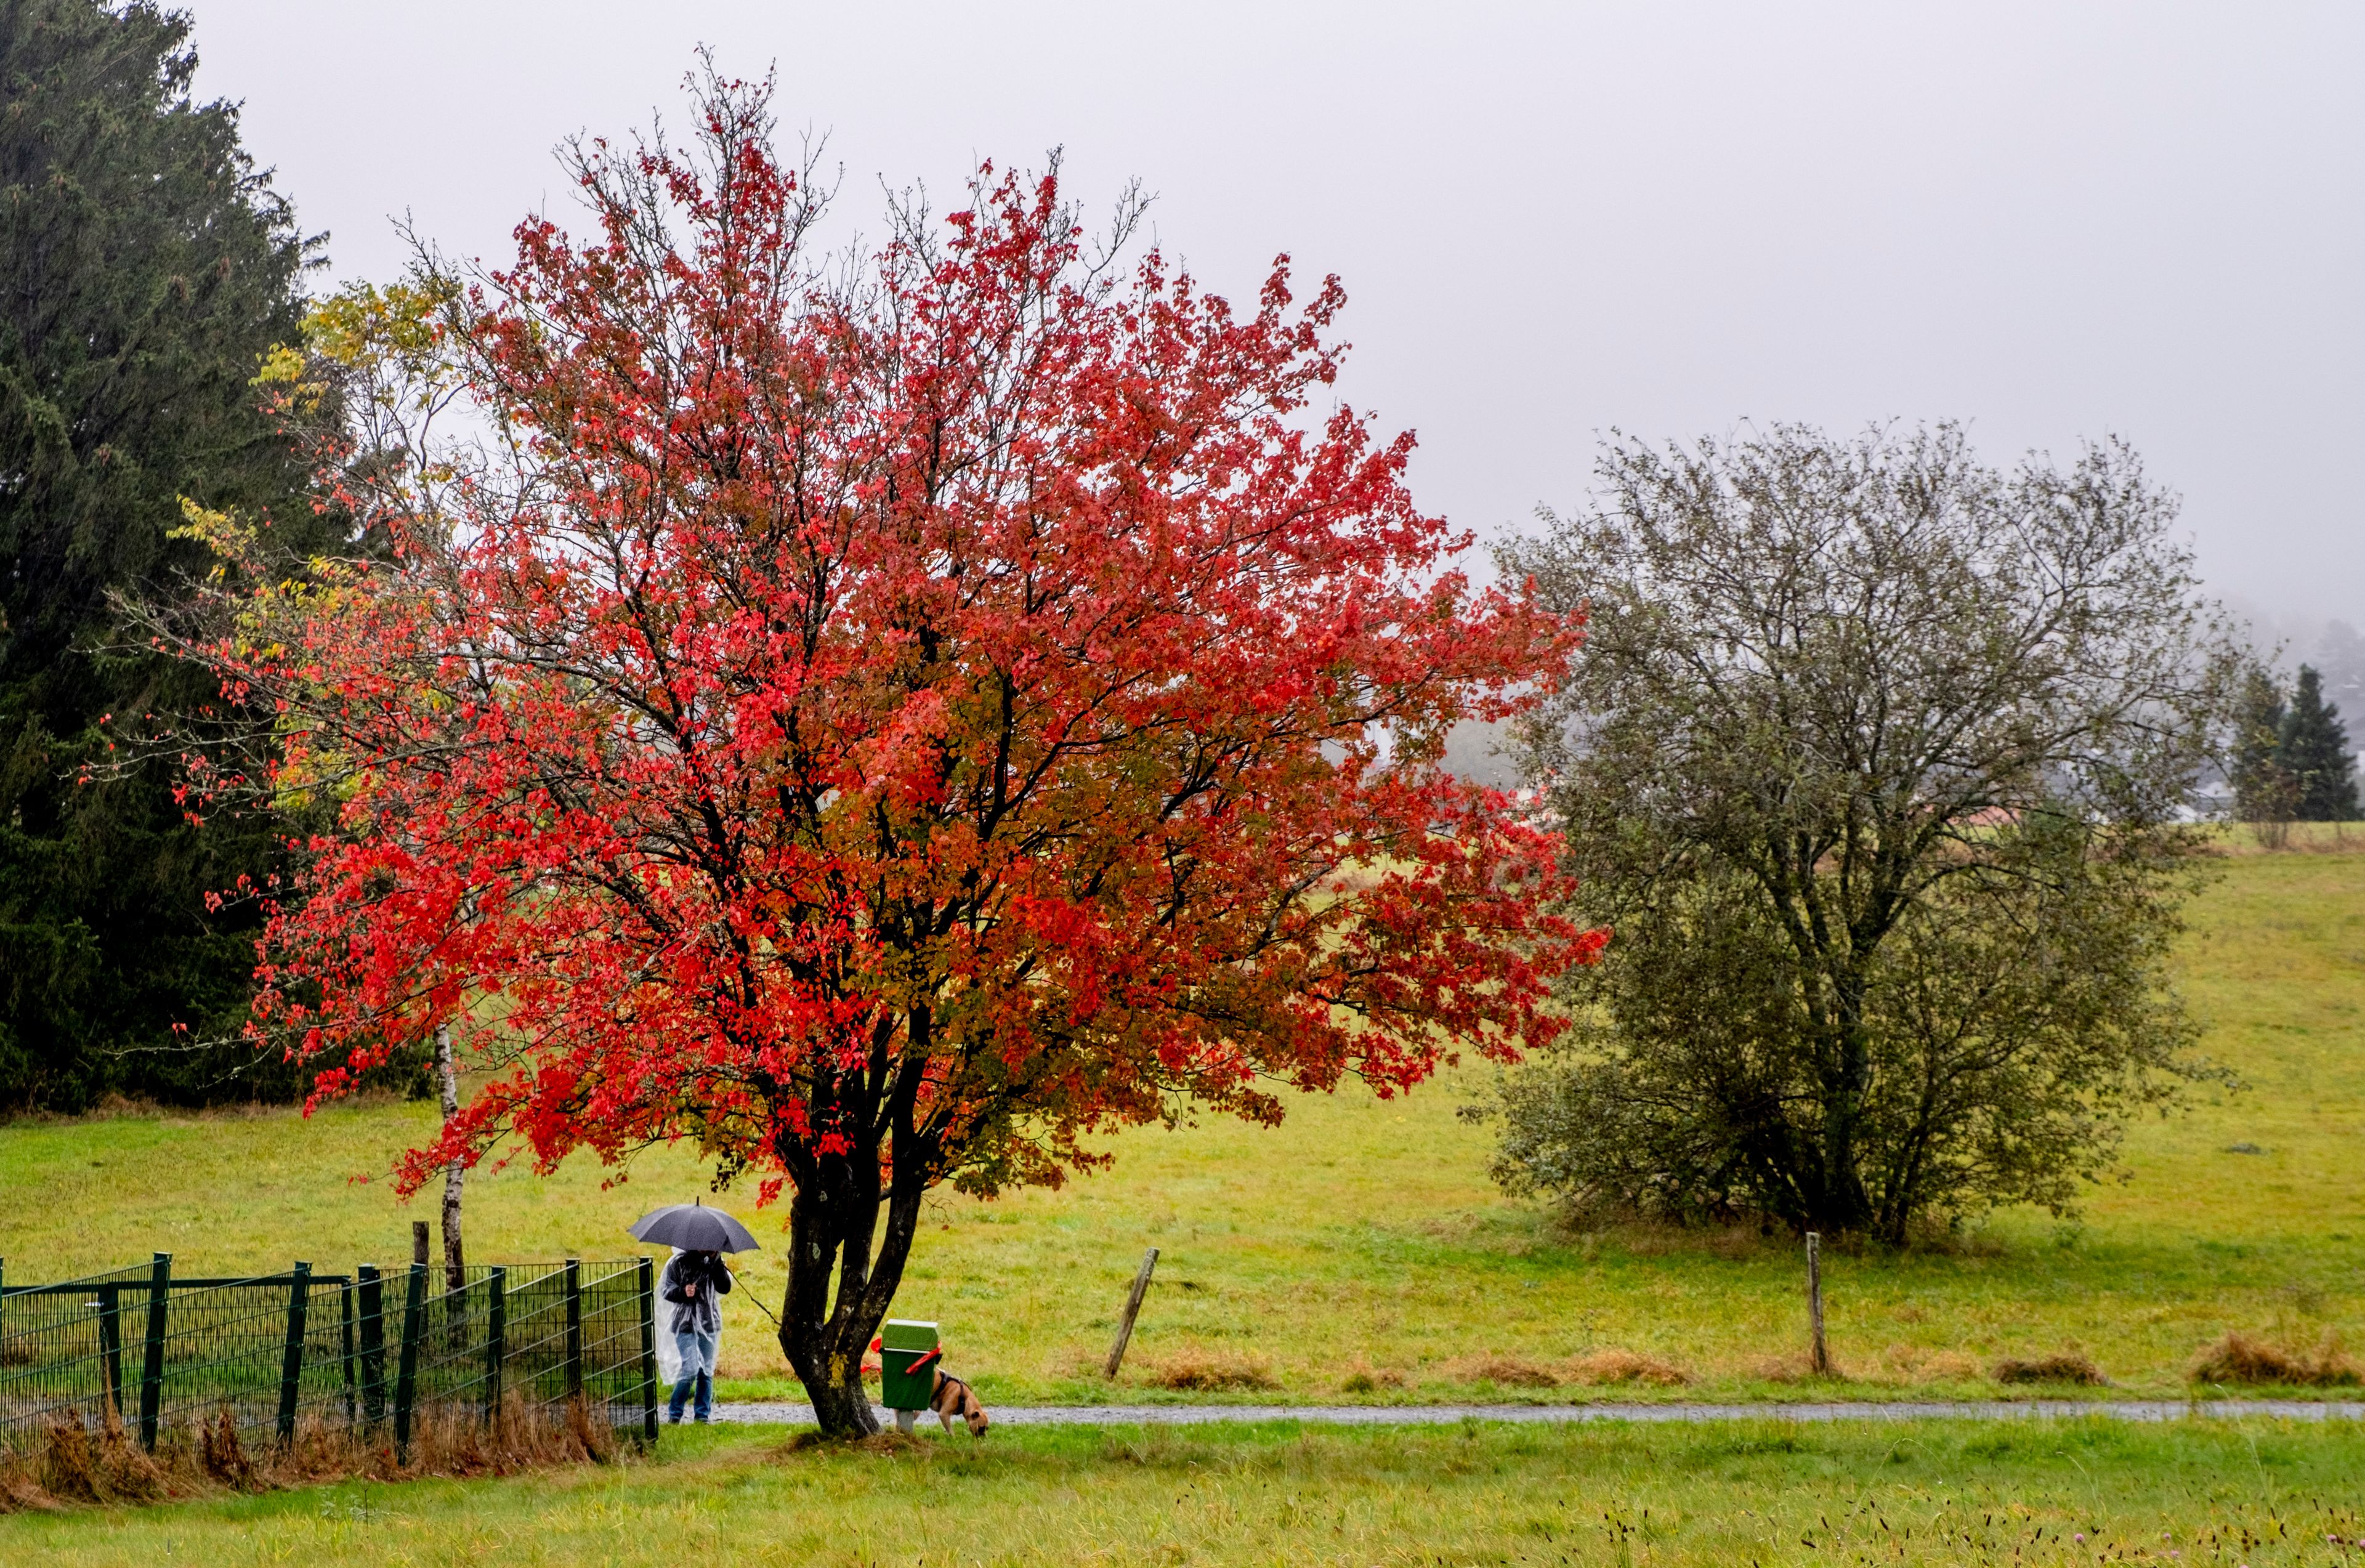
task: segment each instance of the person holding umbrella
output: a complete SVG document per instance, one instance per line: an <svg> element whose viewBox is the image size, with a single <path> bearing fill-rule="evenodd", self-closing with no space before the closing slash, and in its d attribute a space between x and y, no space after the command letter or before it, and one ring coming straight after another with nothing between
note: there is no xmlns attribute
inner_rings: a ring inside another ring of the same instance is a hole
<svg viewBox="0 0 2365 1568"><path fill-rule="evenodd" d="M668 1327L679 1353L679 1370L668 1404L668 1421L678 1425L694 1391L696 1422L703 1424L711 1420L714 1375L721 1325L720 1298L732 1291L734 1279L721 1254L757 1247L747 1229L728 1214L694 1204L668 1205L645 1215L629 1229L636 1239L669 1245L676 1249L661 1277L657 1294L674 1307Z"/></svg>

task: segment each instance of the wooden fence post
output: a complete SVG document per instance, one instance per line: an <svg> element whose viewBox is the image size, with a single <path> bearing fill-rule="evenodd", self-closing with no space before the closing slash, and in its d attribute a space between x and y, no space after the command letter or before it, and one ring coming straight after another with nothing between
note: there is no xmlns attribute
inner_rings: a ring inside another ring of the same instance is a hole
<svg viewBox="0 0 2365 1568"><path fill-rule="evenodd" d="M356 1268L362 1419L365 1428L375 1428L387 1418L387 1401L383 1282L378 1268L372 1264L361 1264Z"/></svg>
<svg viewBox="0 0 2365 1568"><path fill-rule="evenodd" d="M1820 1267L1820 1238L1818 1233L1809 1231L1806 1235L1807 1281L1811 1338L1810 1353L1810 1369L1817 1375L1828 1374L1830 1367L1825 1333L1823 1302Z"/></svg>
<svg viewBox="0 0 2365 1568"><path fill-rule="evenodd" d="M485 1418L488 1427L497 1423L503 1396L506 1343L505 1266L495 1265L488 1271L487 1330Z"/></svg>
<svg viewBox="0 0 2365 1568"><path fill-rule="evenodd" d="M566 1394L571 1402L582 1394L582 1308L579 1260L566 1259L564 1267Z"/></svg>
<svg viewBox="0 0 2365 1568"><path fill-rule="evenodd" d="M654 1273L652 1259L643 1255L637 1264L637 1302L641 1344L641 1369L644 1444L653 1448L658 1439L659 1428L657 1409Z"/></svg>
<svg viewBox="0 0 2365 1568"><path fill-rule="evenodd" d="M1148 1249L1133 1282L1105 1366L1105 1376L1112 1380L1117 1375L1159 1256L1159 1249L1153 1247Z"/></svg>
<svg viewBox="0 0 2365 1568"><path fill-rule="evenodd" d="M294 1263L289 1295L277 1417L277 1438L284 1446L293 1440L304 1355L310 1263L299 1260Z"/></svg>
<svg viewBox="0 0 2365 1568"><path fill-rule="evenodd" d="M414 1422L418 1363L426 1314L425 1294L427 1269L425 1261L414 1261L409 1273L398 1360L395 1400L396 1450L398 1462L407 1464Z"/></svg>
<svg viewBox="0 0 2365 1568"><path fill-rule="evenodd" d="M142 1450L153 1451L159 1433L171 1271L171 1253L158 1252L153 1255L147 1318L139 1413L139 1439Z"/></svg>

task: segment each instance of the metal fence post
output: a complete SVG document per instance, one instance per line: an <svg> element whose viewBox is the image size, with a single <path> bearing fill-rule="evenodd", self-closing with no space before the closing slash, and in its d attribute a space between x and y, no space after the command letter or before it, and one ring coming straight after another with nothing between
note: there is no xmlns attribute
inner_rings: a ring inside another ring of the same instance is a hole
<svg viewBox="0 0 2365 1568"><path fill-rule="evenodd" d="M398 1462L407 1463L414 1423L416 1387L419 1355L424 1333L427 1265L415 1261L409 1269L401 1335L395 1400L395 1433Z"/></svg>
<svg viewBox="0 0 2365 1568"><path fill-rule="evenodd" d="M308 1300L310 1263L299 1260L294 1264L289 1294L277 1415L277 1438L283 1445L293 1440L303 1363Z"/></svg>
<svg viewBox="0 0 2365 1568"><path fill-rule="evenodd" d="M115 1284L98 1286L98 1328L106 1397L110 1418L119 1420L123 1408L124 1380L122 1364L119 1288Z"/></svg>
<svg viewBox="0 0 2365 1568"><path fill-rule="evenodd" d="M488 1426L497 1422L502 1401L506 1351L506 1332L505 1267L497 1265L490 1267L488 1277L485 1418Z"/></svg>
<svg viewBox="0 0 2365 1568"><path fill-rule="evenodd" d="M637 1315L639 1319L644 1441L654 1448L659 1434L656 1386L656 1364L655 1346L655 1294L652 1260L644 1255L639 1259L637 1268Z"/></svg>
<svg viewBox="0 0 2365 1568"><path fill-rule="evenodd" d="M357 1408L355 1288L354 1282L348 1278L340 1287L340 1338L342 1369L345 1410L349 1430L356 1425Z"/></svg>
<svg viewBox="0 0 2365 1568"><path fill-rule="evenodd" d="M566 1394L570 1401L580 1396L582 1390L582 1330L580 1270L580 1260L569 1259L565 1261L564 1282L566 1365Z"/></svg>
<svg viewBox="0 0 2365 1568"><path fill-rule="evenodd" d="M147 1318L138 1424L141 1449L153 1451L159 1433L171 1271L171 1253L158 1252L153 1255Z"/></svg>
<svg viewBox="0 0 2365 1568"><path fill-rule="evenodd" d="M383 1283L377 1266L363 1263L356 1268L362 1413L364 1425L373 1428L386 1419L386 1380Z"/></svg>

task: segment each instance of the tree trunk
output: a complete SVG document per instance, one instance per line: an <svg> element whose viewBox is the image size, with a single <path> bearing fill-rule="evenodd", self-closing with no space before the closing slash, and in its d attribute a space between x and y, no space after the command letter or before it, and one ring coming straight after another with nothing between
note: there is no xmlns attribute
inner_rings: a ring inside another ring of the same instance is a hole
<svg viewBox="0 0 2365 1568"><path fill-rule="evenodd" d="M1821 1139L1822 1182L1816 1213L1810 1216L1810 1227L1827 1234L1858 1233L1866 1229L1871 1218L1866 1189L1857 1166L1856 1137L1861 1120L1863 1100L1870 1086L1870 1048L1862 1017L1865 984L1860 973L1844 972L1832 978L1835 998L1837 1061L1834 1080L1825 1082Z"/></svg>
<svg viewBox="0 0 2365 1568"><path fill-rule="evenodd" d="M465 1300L460 1294L465 1287L462 1209L465 1168L462 1161L455 1159L446 1164L441 1210L441 1222L447 1297L447 1311L456 1331L465 1318ZM458 1107L456 1074L448 1024L438 1026L435 1036L436 1064L440 1081L441 1112L446 1127L456 1117Z"/></svg>
<svg viewBox="0 0 2365 1568"><path fill-rule="evenodd" d="M858 1130L842 1152L815 1156L802 1148L784 1152L797 1183L790 1215L790 1269L779 1330L782 1351L804 1386L824 1437L853 1439L880 1430L862 1377L862 1360L892 1303L919 1225L922 1199L944 1151L913 1125L918 1070L893 1071L883 1059L884 1036L861 1103L865 1114L835 1118L837 1125L876 1128L875 1108L884 1101L889 1141ZM914 1009L907 1026L923 1057L932 1024L926 1009ZM881 1193L882 1155L892 1160L891 1190ZM816 1106L813 1120L822 1123L834 1107Z"/></svg>
<svg viewBox="0 0 2365 1568"><path fill-rule="evenodd" d="M917 1218L916 1204L908 1215L891 1205L888 1243L874 1267L870 1253L880 1205L875 1176L866 1183L859 1176L862 1163L875 1172L878 1161L857 1155L824 1158L814 1180L798 1187L790 1207L790 1265L779 1334L782 1352L800 1379L825 1438L857 1438L880 1430L862 1377L862 1361L891 1300ZM830 1300L834 1275L836 1286L834 1309Z"/></svg>

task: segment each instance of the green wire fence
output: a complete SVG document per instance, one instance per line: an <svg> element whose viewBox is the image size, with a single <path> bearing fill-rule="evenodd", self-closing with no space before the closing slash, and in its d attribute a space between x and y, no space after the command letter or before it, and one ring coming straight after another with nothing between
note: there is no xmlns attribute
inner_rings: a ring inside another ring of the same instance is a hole
<svg viewBox="0 0 2365 1568"><path fill-rule="evenodd" d="M390 1440L403 1458L425 1413L474 1413L489 1425L510 1397L531 1409L560 1414L579 1399L590 1419L653 1444L657 1435L654 1267L649 1258L471 1267L454 1289L440 1268L358 1266L351 1274L317 1273L304 1261L284 1273L235 1279L175 1277L167 1253L150 1262L55 1283L9 1284L0 1259L0 1450L39 1438L62 1422L97 1428L116 1419L151 1450L161 1431L227 1415L238 1428L288 1442L303 1422Z"/></svg>

